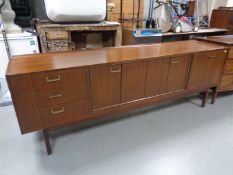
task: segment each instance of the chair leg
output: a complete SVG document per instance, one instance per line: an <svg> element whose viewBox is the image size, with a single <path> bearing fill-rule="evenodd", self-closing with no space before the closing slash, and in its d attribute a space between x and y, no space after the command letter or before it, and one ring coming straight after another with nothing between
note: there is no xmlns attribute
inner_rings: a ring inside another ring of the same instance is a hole
<svg viewBox="0 0 233 175"><path fill-rule="evenodd" d="M49 155L53 154L52 153L51 147L50 143L49 138L48 130L44 129L46 130L43 130L43 134L46 148L48 156Z"/></svg>
<svg viewBox="0 0 233 175"><path fill-rule="evenodd" d="M215 88L212 88L212 95L211 104L215 104L216 98L218 94L217 91L217 87L213 87Z"/></svg>
<svg viewBox="0 0 233 175"><path fill-rule="evenodd" d="M201 107L203 107L203 109L206 105L208 97L209 91L209 89L206 89L208 90L202 93L203 95L202 99L202 103Z"/></svg>

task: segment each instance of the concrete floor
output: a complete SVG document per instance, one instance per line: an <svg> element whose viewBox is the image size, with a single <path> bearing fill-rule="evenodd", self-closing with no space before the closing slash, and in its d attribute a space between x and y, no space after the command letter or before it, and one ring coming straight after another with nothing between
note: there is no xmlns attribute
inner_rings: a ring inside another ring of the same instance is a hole
<svg viewBox="0 0 233 175"><path fill-rule="evenodd" d="M204 109L199 107L200 99L195 97L174 102L138 111L131 112L123 115L121 119L108 122L103 122L93 127L88 127L84 129L76 126L68 129L63 129L52 133L52 140L54 143L54 151L52 156L47 156L45 150L44 144L40 132L38 132L21 136L17 123L14 111L12 106L4 107L0 108L0 174L3 175L108 175L215 175L233 175L233 116L233 94L226 94L221 96L217 99L216 106L208 105Z"/></svg>

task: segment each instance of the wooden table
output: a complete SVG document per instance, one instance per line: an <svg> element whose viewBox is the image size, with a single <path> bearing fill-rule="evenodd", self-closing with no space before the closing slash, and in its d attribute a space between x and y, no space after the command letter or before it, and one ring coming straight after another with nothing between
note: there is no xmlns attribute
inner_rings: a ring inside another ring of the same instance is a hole
<svg viewBox="0 0 233 175"><path fill-rule="evenodd" d="M227 51L225 47L210 43L191 40L189 41L157 44L151 45L98 49L86 51L80 51L19 56L10 60L8 67L6 76L22 134L43 130L47 151L50 155L52 151L49 141L49 131L53 129L63 127L71 124L112 115L114 113L119 113L159 103L166 101L188 96L198 93L203 93L202 108L206 103L209 90L213 89L212 103L214 103L216 91L219 82Z"/></svg>
<svg viewBox="0 0 233 175"><path fill-rule="evenodd" d="M208 29L199 29L199 31L197 32L193 32L177 33L169 32L156 35L147 36L143 37L136 37L133 35L132 34L133 29L131 28L124 28L122 32L122 37L123 35L122 41L123 39L123 45L143 44L148 43L156 43L172 41L188 40L193 38L195 36L207 36L220 35L225 33L229 30L225 29L214 28Z"/></svg>

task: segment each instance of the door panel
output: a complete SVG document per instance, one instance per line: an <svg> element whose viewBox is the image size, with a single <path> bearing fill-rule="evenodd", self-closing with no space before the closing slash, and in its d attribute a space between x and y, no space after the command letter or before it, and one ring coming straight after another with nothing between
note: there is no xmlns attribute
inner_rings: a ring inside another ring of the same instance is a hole
<svg viewBox="0 0 233 175"><path fill-rule="evenodd" d="M140 62L125 64L122 65L122 91L121 98L122 102L126 102L136 100L145 97L145 86L147 67L147 61L142 61L144 62Z"/></svg>
<svg viewBox="0 0 233 175"><path fill-rule="evenodd" d="M168 77L167 84L167 92L171 92L184 89L186 88L186 82L188 74L190 61L190 56L188 55L186 56L171 58L170 64Z"/></svg>
<svg viewBox="0 0 233 175"><path fill-rule="evenodd" d="M108 66L93 68L92 71L92 82L93 102L93 107L94 109L98 109L115 105L120 103L121 77L121 65L115 65L113 66Z"/></svg>
<svg viewBox="0 0 233 175"><path fill-rule="evenodd" d="M146 95L147 97L162 94L166 92L166 88L168 73L170 61L170 60L168 57L167 59L163 58L164 59L159 59L149 60L148 62L148 66L146 84Z"/></svg>
<svg viewBox="0 0 233 175"><path fill-rule="evenodd" d="M216 84L217 86L220 77L225 59L226 52L225 54L223 49L218 51L205 52L194 54L192 62L191 70L188 85L188 89L195 89L195 88L208 86L210 84Z"/></svg>
<svg viewBox="0 0 233 175"><path fill-rule="evenodd" d="M221 50L219 51L212 51L209 55L209 59L212 59L212 64L211 71L209 77L209 83L212 84L217 84L218 86L220 79L223 69L223 67L225 62L226 54L225 50Z"/></svg>

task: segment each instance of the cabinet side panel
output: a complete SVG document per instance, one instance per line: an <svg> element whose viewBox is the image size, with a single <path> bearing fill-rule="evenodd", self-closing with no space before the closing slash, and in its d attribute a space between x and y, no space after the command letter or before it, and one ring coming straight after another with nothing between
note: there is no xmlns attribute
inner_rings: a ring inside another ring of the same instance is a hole
<svg viewBox="0 0 233 175"><path fill-rule="evenodd" d="M11 93L14 106L21 131L22 134L28 133L34 131L39 130L43 127L42 126L39 113L37 109L35 94L33 92L30 76L31 75L25 75L23 76L7 77L8 85Z"/></svg>

